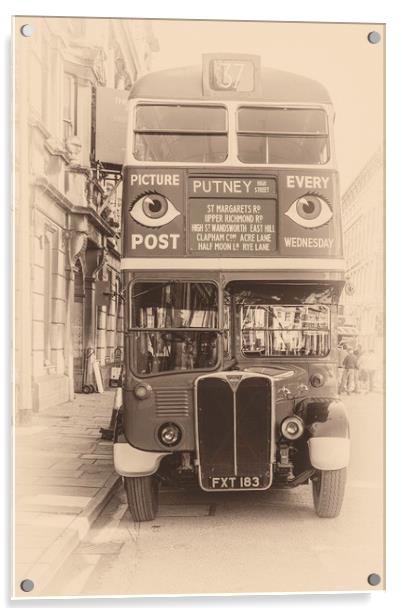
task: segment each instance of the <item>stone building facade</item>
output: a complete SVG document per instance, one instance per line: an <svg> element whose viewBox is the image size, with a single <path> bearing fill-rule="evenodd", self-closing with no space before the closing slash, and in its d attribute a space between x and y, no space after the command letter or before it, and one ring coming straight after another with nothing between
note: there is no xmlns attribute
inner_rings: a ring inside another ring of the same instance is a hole
<svg viewBox="0 0 402 616"><path fill-rule="evenodd" d="M55 404L69 400L87 384L94 384L93 360L98 360L103 379L107 382L111 368L122 360L122 291L119 272L120 252L121 161L109 163L97 159L97 134L113 130L112 119L109 127L97 125L97 103L102 90L119 90L124 98L137 78L150 70L152 54L158 48L149 22L68 18L28 18L34 29L31 38L22 37L20 29L27 19L15 18L15 175L14 188L15 370L16 408L21 417Z"/></svg>
<svg viewBox="0 0 402 616"><path fill-rule="evenodd" d="M382 360L384 334L383 330L384 318L384 251L385 247L384 232L384 195L383 154L379 148L370 159L346 191L342 198L342 207L344 234L344 246L347 274L353 292L349 294L344 292L341 301L344 307L344 320L355 326L357 333L357 341L365 350L374 349L380 364Z"/></svg>

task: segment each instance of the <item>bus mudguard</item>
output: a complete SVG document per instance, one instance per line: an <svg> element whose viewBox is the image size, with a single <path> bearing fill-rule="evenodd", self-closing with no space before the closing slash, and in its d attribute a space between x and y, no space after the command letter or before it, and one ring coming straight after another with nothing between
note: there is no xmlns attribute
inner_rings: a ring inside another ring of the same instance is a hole
<svg viewBox="0 0 402 616"><path fill-rule="evenodd" d="M116 442L113 446L114 467L118 474L125 477L148 476L153 474L158 470L161 459L167 455L171 455L167 452L158 452L146 451L135 448L126 442Z"/></svg>
<svg viewBox="0 0 402 616"><path fill-rule="evenodd" d="M342 401L336 399L306 400L300 410L310 436L308 442L309 456L312 467L318 470L337 470L348 466L350 455L350 441L349 424L345 407Z"/></svg>

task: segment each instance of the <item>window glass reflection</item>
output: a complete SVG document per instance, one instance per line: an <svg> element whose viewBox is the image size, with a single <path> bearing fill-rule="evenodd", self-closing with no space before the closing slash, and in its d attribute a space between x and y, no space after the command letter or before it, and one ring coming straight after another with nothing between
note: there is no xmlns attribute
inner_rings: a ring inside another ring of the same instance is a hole
<svg viewBox="0 0 402 616"><path fill-rule="evenodd" d="M187 331L163 332L153 332L136 332L135 337L135 346L136 368L137 374L149 374L170 371L189 371L197 369L211 369L217 364L218 356L217 332L191 332Z"/></svg>
<svg viewBox="0 0 402 616"><path fill-rule="evenodd" d="M241 346L243 354L249 356L326 356L330 349L330 314L328 306L319 305L315 306L290 306L278 305L274 306L262 305L244 305L240 307L241 329Z"/></svg>

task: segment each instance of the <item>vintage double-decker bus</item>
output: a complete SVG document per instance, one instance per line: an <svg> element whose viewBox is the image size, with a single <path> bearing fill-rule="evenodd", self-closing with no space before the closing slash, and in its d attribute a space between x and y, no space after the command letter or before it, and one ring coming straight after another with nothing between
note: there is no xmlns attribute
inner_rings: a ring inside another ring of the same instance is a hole
<svg viewBox="0 0 402 616"><path fill-rule="evenodd" d="M131 92L123 192L123 269L126 294L125 321L125 366L121 420L115 434L114 455L115 469L124 479L130 510L135 521L153 520L157 512L159 483L194 476L204 491L268 490L272 486L294 487L311 482L314 507L319 517L335 517L340 511L344 493L350 441L347 414L337 395L337 305L344 282L338 178L335 161L333 133L334 111L325 87L302 76L259 66L259 57L229 54L204 55L203 66L160 71L139 79Z"/></svg>

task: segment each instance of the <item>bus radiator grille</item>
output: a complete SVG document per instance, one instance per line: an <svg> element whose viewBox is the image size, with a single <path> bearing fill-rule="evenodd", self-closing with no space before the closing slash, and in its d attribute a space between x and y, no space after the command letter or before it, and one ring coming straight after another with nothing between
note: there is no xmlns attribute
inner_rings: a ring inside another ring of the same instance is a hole
<svg viewBox="0 0 402 616"><path fill-rule="evenodd" d="M210 479L214 477L243 476L256 476L261 478L261 487L267 487L270 467L272 412L272 394L270 380L261 376L245 376L237 383L231 384L230 380L234 376L230 373L222 373L221 378L207 376L199 379L197 386L197 409L198 439L201 486L210 489Z"/></svg>

